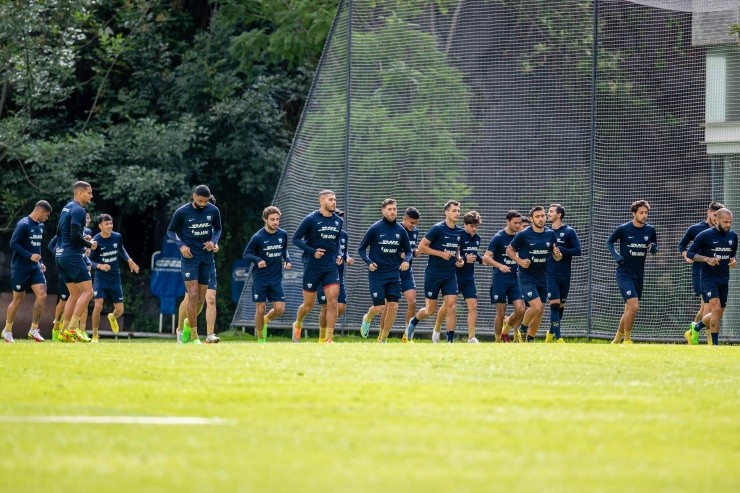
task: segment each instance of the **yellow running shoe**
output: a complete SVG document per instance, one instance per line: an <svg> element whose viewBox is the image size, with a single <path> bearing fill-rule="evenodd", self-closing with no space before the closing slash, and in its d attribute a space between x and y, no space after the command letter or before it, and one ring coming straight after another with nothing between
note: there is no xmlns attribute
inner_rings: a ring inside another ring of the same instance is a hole
<svg viewBox="0 0 740 493"><path fill-rule="evenodd" d="M99 336L93 336L91 339L91 343L99 343Z"/></svg>
<svg viewBox="0 0 740 493"><path fill-rule="evenodd" d="M563 338L558 338L560 339L557 339L556 343L563 344L566 342Z"/></svg>
<svg viewBox="0 0 740 493"><path fill-rule="evenodd" d="M633 343L634 342L630 339L625 339L624 341L623 339L623 344L625 344L632 345Z"/></svg>
<svg viewBox="0 0 740 493"><path fill-rule="evenodd" d="M713 344L712 337L711 333L707 332L707 345L712 346Z"/></svg>
<svg viewBox="0 0 740 493"><path fill-rule="evenodd" d="M85 343L90 343L91 341L90 337L85 332L78 328L73 331L74 337L75 337L77 341Z"/></svg>
<svg viewBox="0 0 740 493"><path fill-rule="evenodd" d="M691 337L691 329L688 330L684 332L684 337L687 343L687 344L691 345L692 344Z"/></svg>
<svg viewBox="0 0 740 493"><path fill-rule="evenodd" d="M514 341L517 343L523 343L523 335L521 330L517 329L515 329L514 332Z"/></svg>
<svg viewBox="0 0 740 493"><path fill-rule="evenodd" d="M546 332L545 342L548 343L554 342L554 334L549 332Z"/></svg>
<svg viewBox="0 0 740 493"><path fill-rule="evenodd" d="M107 317L109 321L111 329L114 334L118 334L119 330L119 325L113 313L108 313Z"/></svg>
<svg viewBox="0 0 740 493"><path fill-rule="evenodd" d="M59 331L58 338L58 342L69 343L76 343L77 339L73 331L69 329L63 329Z"/></svg>

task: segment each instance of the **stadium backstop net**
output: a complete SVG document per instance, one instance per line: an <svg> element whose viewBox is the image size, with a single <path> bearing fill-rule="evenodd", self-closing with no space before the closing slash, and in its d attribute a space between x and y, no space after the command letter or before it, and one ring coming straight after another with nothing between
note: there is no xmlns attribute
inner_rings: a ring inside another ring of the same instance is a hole
<svg viewBox="0 0 740 493"><path fill-rule="evenodd" d="M442 206L448 199L460 200L462 211L477 210L483 217L481 255L494 233L503 228L507 210L528 211L534 205L564 204L566 223L576 228L584 253L574 260L571 290L562 326L565 337L612 338L624 305L615 282L615 265L604 244L614 227L632 219L628 208L635 199L647 199L651 205L649 222L658 230L659 253L647 259L644 295L633 333L634 339L678 341L697 311L698 301L691 290L690 269L676 248L687 227L703 219L710 200L721 201L734 212L740 210L740 49L732 26L740 22L740 1L512 0L348 0L341 1L273 203L283 211L281 225L291 236L304 216L318 207L317 192L332 188L346 216L350 255L357 257L357 247L369 225L380 217L380 204L385 197L398 199L399 217L408 205L421 211L420 233L444 218ZM345 271L349 307L337 330L357 330L370 303L366 266L360 261ZM284 317L272 325L289 328L301 299L301 251L291 246L294 269L286 272L285 284L288 306ZM479 297L478 330L491 333L494 311L489 296L492 268L476 266ZM721 340L740 340L740 287L736 273L730 287L730 298L720 334ZM248 280L234 316L233 326L253 326L254 307ZM426 257L418 257L413 266L419 294L416 305L423 306L423 279ZM317 328L318 306L304 323L304 328ZM465 303L458 304L458 330L465 327ZM402 299L395 330L402 330L404 303ZM430 319L417 330L432 329Z"/></svg>

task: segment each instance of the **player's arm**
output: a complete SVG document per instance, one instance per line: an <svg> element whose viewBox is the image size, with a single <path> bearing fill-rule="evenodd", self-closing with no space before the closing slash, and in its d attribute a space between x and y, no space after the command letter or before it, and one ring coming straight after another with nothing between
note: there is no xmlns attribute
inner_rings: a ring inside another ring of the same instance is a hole
<svg viewBox="0 0 740 493"><path fill-rule="evenodd" d="M531 259L523 259L519 257L518 253L518 249L523 241L519 233L513 238L509 244L506 249L506 254L509 258L517 263L517 265L525 269L529 267L531 263Z"/></svg>
<svg viewBox="0 0 740 493"><path fill-rule="evenodd" d="M284 239L283 243L282 256L283 261L284 265L285 268L290 269L291 267L291 261L288 248L287 233L286 231L283 235Z"/></svg>
<svg viewBox="0 0 740 493"><path fill-rule="evenodd" d="M373 242L375 238L375 228L371 226L366 232L358 248L358 254L363 261L367 264L369 270L373 271L377 268L377 264L368 256L367 250Z"/></svg>
<svg viewBox="0 0 740 493"><path fill-rule="evenodd" d="M687 257L696 262L702 262L708 265L713 266L720 264L718 258L703 255L699 253L705 245L706 241L707 235L699 234L694 240L691 246L687 252Z"/></svg>
<svg viewBox="0 0 740 493"><path fill-rule="evenodd" d="M22 257L30 260L36 262L40 260L41 256L26 250L21 244L21 240L29 235L30 229L29 225L19 224L14 231L10 243L10 248Z"/></svg>
<svg viewBox="0 0 740 493"><path fill-rule="evenodd" d="M213 233L211 238L211 242L215 245L217 245L219 241L222 234L222 224L220 214L220 210L214 206L215 210L214 216L212 224L213 229Z"/></svg>
<svg viewBox="0 0 740 493"><path fill-rule="evenodd" d="M188 248L176 232L179 231L182 226L182 217L184 213L178 208L173 215L167 230L167 237L177 245L181 250L183 246L184 247Z"/></svg>
<svg viewBox="0 0 740 493"><path fill-rule="evenodd" d="M657 236L657 232L653 229L651 233L650 240L650 245L649 252L654 255L658 252Z"/></svg>
<svg viewBox="0 0 740 493"><path fill-rule="evenodd" d="M259 268L262 268L266 266L266 262L263 258L259 256L259 243L258 234L254 234L251 238L244 250L242 257L246 260L258 265Z"/></svg>
<svg viewBox="0 0 740 493"><path fill-rule="evenodd" d="M693 227L687 230L681 239L678 245L678 251L686 262L691 263L691 261L687 255L688 245L694 238L693 231Z"/></svg>
<svg viewBox="0 0 740 493"><path fill-rule="evenodd" d="M304 240L304 238L308 231L309 227L309 222L308 218L304 218L304 219L298 227L295 232L293 236L292 241L293 245L297 247L301 250L305 252L312 257L316 254L316 249L308 246Z"/></svg>
<svg viewBox="0 0 740 493"><path fill-rule="evenodd" d="M426 237L421 240L419 244L419 251L423 254L430 256L436 256L448 260L455 254L447 251L442 251L434 249L430 247L431 241Z"/></svg>
<svg viewBox="0 0 740 493"><path fill-rule="evenodd" d="M621 227L618 227L609 237L606 241L606 245L608 250L616 262L620 265L624 262L624 258L616 251L615 242L620 241L621 235Z"/></svg>
<svg viewBox="0 0 740 493"><path fill-rule="evenodd" d="M402 234L400 237L400 246L405 255L404 256L400 268L401 271L406 271L410 268L410 263L413 257L413 253L410 242L407 235Z"/></svg>
<svg viewBox="0 0 740 493"><path fill-rule="evenodd" d="M563 246L558 246L561 253L565 255L570 255L571 257L578 256L582 256L582 251L580 241L577 234L575 230L569 229L567 237L569 241Z"/></svg>

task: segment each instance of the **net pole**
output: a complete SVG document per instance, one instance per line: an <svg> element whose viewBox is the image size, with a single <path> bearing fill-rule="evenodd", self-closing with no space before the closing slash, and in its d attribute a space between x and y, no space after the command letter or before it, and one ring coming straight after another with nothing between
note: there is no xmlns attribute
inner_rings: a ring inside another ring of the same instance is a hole
<svg viewBox="0 0 740 493"><path fill-rule="evenodd" d="M590 340L592 328L593 300L593 274L594 270L593 266L595 250L594 237L594 203L596 144L597 91L599 36L599 0L593 0L593 38L592 61L590 129L589 170L589 249L588 272L588 296L586 340Z"/></svg>
<svg viewBox="0 0 740 493"><path fill-rule="evenodd" d="M344 191L345 203L344 205L345 215L343 227L347 230L348 222L350 215L349 211L350 207L349 182L350 148L351 112L352 80L352 35L353 13L353 0L348 0L348 22L347 79L345 126L344 159ZM342 319L341 324L342 333L346 330L346 323L347 315L345 311L345 315ZM348 272L347 265L344 265L345 284ZM349 250L349 238L345 248Z"/></svg>

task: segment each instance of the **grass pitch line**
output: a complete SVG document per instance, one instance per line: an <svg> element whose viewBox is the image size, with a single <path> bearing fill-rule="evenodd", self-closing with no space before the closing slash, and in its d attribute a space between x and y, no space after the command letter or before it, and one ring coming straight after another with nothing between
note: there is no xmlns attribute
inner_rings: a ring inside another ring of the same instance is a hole
<svg viewBox="0 0 740 493"><path fill-rule="evenodd" d="M135 416L0 416L0 423L45 423L54 424L58 423L71 424L123 424L146 425L220 425L227 424L228 421L218 418L188 417Z"/></svg>

